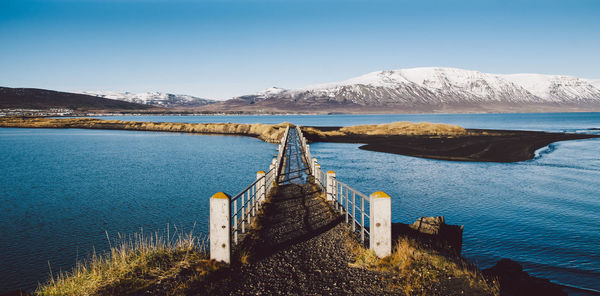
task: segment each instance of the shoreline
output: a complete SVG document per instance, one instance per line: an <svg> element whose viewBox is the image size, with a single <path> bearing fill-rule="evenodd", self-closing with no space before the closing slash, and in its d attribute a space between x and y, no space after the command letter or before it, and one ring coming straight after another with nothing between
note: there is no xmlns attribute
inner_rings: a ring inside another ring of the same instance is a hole
<svg viewBox="0 0 600 296"><path fill-rule="evenodd" d="M341 127L311 127L304 129L306 138L313 142L326 142L364 144L358 149L432 159L455 161L490 162L514 162L530 160L535 157L535 151L552 143L560 141L600 138L600 135L561 133L554 133L534 131L502 130L474 129L466 129L465 134L447 135L366 135L362 134L338 135L322 135L317 132L335 132Z"/></svg>
<svg viewBox="0 0 600 296"><path fill-rule="evenodd" d="M537 150L559 141L599 138L600 135L584 134L556 133L533 131L474 129L467 129L454 125L423 123L396 122L388 124L355 126L349 127L317 127L305 126L301 127L307 139L311 142L324 142L364 144L358 149L424 158L454 161L493 162L515 162L533 159ZM117 130L172 132L208 135L230 135L254 137L269 143L277 143L284 132L286 126L293 124L287 123L274 124L202 123L153 122L111 120L92 118L0 117L0 127L15 128L71 128Z"/></svg>
<svg viewBox="0 0 600 296"><path fill-rule="evenodd" d="M276 124L272 125L264 124L211 123L189 123L167 122L152 122L132 121L110 120L91 118L85 118L81 117L73 118L8 117L4 118L0 118L0 128L70 128L91 129L114 130L148 131L159 132L171 132L210 135L221 135L246 136L258 138L269 143L277 143L285 131L287 123Z"/></svg>

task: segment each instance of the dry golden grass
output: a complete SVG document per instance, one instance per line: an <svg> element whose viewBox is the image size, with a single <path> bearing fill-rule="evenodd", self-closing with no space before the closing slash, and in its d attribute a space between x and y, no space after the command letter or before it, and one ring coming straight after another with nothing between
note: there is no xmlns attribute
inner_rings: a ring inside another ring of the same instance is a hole
<svg viewBox="0 0 600 296"><path fill-rule="evenodd" d="M76 128L99 129L126 130L151 131L176 132L207 134L238 135L243 135L257 137L263 141L275 143L279 141L285 131L286 126L294 127L291 123L284 123L273 125L262 124L258 123L254 124L222 123L182 123L160 122L141 122L131 121L109 120L90 118L48 118L36 117L32 118L14 117L5 117L0 119L0 127L46 128Z"/></svg>
<svg viewBox="0 0 600 296"><path fill-rule="evenodd" d="M403 122L394 122L389 124L369 125L360 125L340 128L336 130L328 131L323 131L309 127L303 127L303 131L322 137L333 136L366 135L415 135L438 136L450 136L463 135L467 133L467 130L457 125L440 124L424 122L419 123Z"/></svg>
<svg viewBox="0 0 600 296"><path fill-rule="evenodd" d="M244 265L249 264L250 257L250 253L246 251L242 251L241 253L240 251L240 263Z"/></svg>
<svg viewBox="0 0 600 296"><path fill-rule="evenodd" d="M191 233L184 235L180 233L170 237L168 232L161 234L155 233L150 235L138 234L128 237L119 236L117 245L112 247L109 253L102 255L93 254L86 262L77 264L71 272L62 272L37 288L35 295L137 295L145 293L156 293L170 295L182 295L196 283L203 280L207 275L220 268L222 264L209 259L204 248L204 242L199 242Z"/></svg>
<svg viewBox="0 0 600 296"><path fill-rule="evenodd" d="M465 129L457 125L440 124L424 122L417 123L407 122L394 122L389 124L369 125L361 125L341 128L340 131L344 133L362 134L371 135L454 135L466 133Z"/></svg>
<svg viewBox="0 0 600 296"><path fill-rule="evenodd" d="M281 138L287 126L293 127L294 125L288 122L272 125L258 123L254 124L224 123L184 123L162 122L144 122L96 119L92 118L47 118L37 117L31 118L13 117L0 118L0 127L50 128L77 128L152 131L230 135L242 135L256 137L266 142L277 143ZM322 139L330 136L383 135L413 135L436 136L458 136L468 134L467 130L457 125L438 124L423 122L419 123L403 122L394 122L394 123L374 125L363 125L344 127L330 131L323 131L309 127L303 127L304 133L316 135Z"/></svg>
<svg viewBox="0 0 600 296"><path fill-rule="evenodd" d="M499 295L499 287L497 282L490 282L483 277L477 268L465 262L464 258L456 257L452 258L442 255L437 252L420 247L418 243L407 238L401 238L397 243L391 255L384 258L377 258L373 252L359 245L355 241L350 241L354 262L351 266L395 273L399 276L399 280L393 284L395 288L401 291L405 295Z"/></svg>

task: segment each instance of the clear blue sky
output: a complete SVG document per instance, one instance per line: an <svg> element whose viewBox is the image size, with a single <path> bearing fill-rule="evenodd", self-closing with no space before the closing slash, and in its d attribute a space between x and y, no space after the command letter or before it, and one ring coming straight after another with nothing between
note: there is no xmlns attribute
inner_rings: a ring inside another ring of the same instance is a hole
<svg viewBox="0 0 600 296"><path fill-rule="evenodd" d="M140 91L163 91L222 99L253 92L272 86L295 88L311 84L341 80L379 70L426 66L440 66L464 68L494 73L533 73L566 74L589 78L600 78L600 0L532 1L366 1L223 0L219 1L143 0L0 0L0 86L45 88L69 91L89 90Z"/></svg>

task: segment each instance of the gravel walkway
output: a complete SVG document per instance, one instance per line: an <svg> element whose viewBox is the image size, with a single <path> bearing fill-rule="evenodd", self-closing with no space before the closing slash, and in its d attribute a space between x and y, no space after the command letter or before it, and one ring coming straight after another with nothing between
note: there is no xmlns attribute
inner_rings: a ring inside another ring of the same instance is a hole
<svg viewBox="0 0 600 296"><path fill-rule="evenodd" d="M274 294L297 295L335 295L348 294L377 295L394 294L390 285L391 275L347 266L350 261L348 241L348 228L343 222L342 217L335 213L315 189L315 185L307 184L290 184L280 186L276 195L272 197L270 203L265 204L264 212L259 218L260 229L249 235L245 241L245 250L250 250L250 264L233 263L230 269L221 272L205 282L205 286L199 288L196 292L217 295L267 295Z"/></svg>
<svg viewBox="0 0 600 296"><path fill-rule="evenodd" d="M350 231L343 219L325 200L322 193L307 174L305 161L302 156L296 131L292 128L289 135L289 143L286 147L280 184L275 193L263 207L263 212L257 217L254 227L245 237L233 256L233 262L229 267L211 275L190 294L225 295L343 295L349 294L362 295L388 295L399 294L394 292L391 283L395 281L392 274L383 273L350 267ZM240 262L244 254L248 255L248 262L244 264Z"/></svg>

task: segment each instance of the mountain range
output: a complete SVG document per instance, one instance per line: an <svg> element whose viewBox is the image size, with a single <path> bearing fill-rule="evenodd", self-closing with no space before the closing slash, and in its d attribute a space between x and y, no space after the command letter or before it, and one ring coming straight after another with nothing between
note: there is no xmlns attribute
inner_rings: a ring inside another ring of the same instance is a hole
<svg viewBox="0 0 600 296"><path fill-rule="evenodd" d="M144 104L159 107L171 108L176 107L197 107L217 102L214 100L200 98L188 95L173 94L169 93L155 92L133 93L129 92L94 91L84 91L83 94L96 96L109 99L125 101L133 103Z"/></svg>
<svg viewBox="0 0 600 296"><path fill-rule="evenodd" d="M518 74L490 74L476 71L451 68L429 67L372 72L365 75L339 82L314 85L298 89L286 89L274 87L249 95L242 96L226 101L205 106L204 109L216 111L235 110L241 111L350 112L484 112L600 111L600 80L585 79L564 75Z"/></svg>
<svg viewBox="0 0 600 296"><path fill-rule="evenodd" d="M45 110L55 108L64 108L79 111L115 111L120 110L128 112L140 110L149 111L158 109L148 105L139 104L117 100L113 100L89 95L41 89L29 88L16 88L0 87L0 109L36 109Z"/></svg>
<svg viewBox="0 0 600 296"><path fill-rule="evenodd" d="M13 88L0 88L0 108L46 108L67 107L72 109L141 110L153 108L151 112L159 112L209 113L214 112L255 113L463 113L478 112L567 112L600 111L600 81L563 75L523 74L492 74L476 71L452 68L428 67L373 72L343 81L309 86L299 89L269 88L256 93L237 97L224 101L217 101L193 96L156 92L139 93L100 91L89 91L79 94L37 89Z"/></svg>

